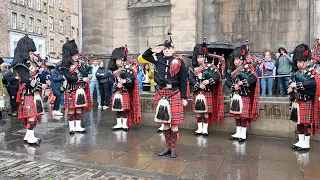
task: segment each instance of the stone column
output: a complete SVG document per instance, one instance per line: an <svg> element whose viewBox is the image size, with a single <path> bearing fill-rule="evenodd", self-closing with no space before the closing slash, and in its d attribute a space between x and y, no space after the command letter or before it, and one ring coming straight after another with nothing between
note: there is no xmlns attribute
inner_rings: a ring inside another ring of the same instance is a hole
<svg viewBox="0 0 320 180"><path fill-rule="evenodd" d="M320 0L312 0L310 1L314 1L312 5L313 9L313 23L315 24L311 24L311 28L312 28L314 32L313 31L313 36L311 40L312 41L311 46L314 42L315 37L316 38L320 38ZM310 14L312 13L311 11Z"/></svg>
<svg viewBox="0 0 320 180"><path fill-rule="evenodd" d="M79 7L78 12L78 27L79 37L78 35L79 41L79 51L82 52L82 42L83 44L82 35L82 0L79 0L78 5L78 9Z"/></svg>
<svg viewBox="0 0 320 180"><path fill-rule="evenodd" d="M196 0L171 0L172 7L171 8L171 32L173 35L173 41L175 45L175 48L177 52L189 51L192 51L194 46L197 41L197 11L198 1Z"/></svg>

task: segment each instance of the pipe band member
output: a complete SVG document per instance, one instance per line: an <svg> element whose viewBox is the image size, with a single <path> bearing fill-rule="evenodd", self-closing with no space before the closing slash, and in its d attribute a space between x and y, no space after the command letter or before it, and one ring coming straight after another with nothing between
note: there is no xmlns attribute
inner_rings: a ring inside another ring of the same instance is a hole
<svg viewBox="0 0 320 180"><path fill-rule="evenodd" d="M292 146L293 149L302 150L308 150L310 147L310 134L318 134L320 129L319 122L319 108L320 86L320 79L316 69L312 67L308 68L308 65L311 61L311 51L308 45L304 44L300 44L295 48L294 53L293 59L296 64L298 71L292 74L290 78L289 87L287 91L291 96L291 120L297 122L297 128L299 141Z"/></svg>
<svg viewBox="0 0 320 180"><path fill-rule="evenodd" d="M147 49L143 54L142 57L146 60L156 65L156 70L154 74L154 78L157 84L158 92L157 90L155 98L156 112L155 121L164 124L164 132L166 140L166 148L157 155L163 156L169 153L173 159L177 156L175 147L178 136L178 125L184 122L184 113L183 106L187 106L187 76L188 76L184 61L173 56L174 52L174 45L171 37L171 33L169 33L169 40L165 40L164 46L159 46L152 50L151 48ZM156 52L156 56L151 55Z"/></svg>
<svg viewBox="0 0 320 180"><path fill-rule="evenodd" d="M88 78L84 78L79 70L82 64L78 61L79 55L78 47L74 40L68 41L63 45L62 50L62 65L61 70L63 74L67 81L67 85L64 96L64 108L68 109L69 131L70 134L74 134L75 132L82 133L86 133L86 129L81 126L81 121L84 111L91 110L91 104L90 91L88 81L87 83Z"/></svg>
<svg viewBox="0 0 320 180"><path fill-rule="evenodd" d="M232 96L231 100L230 111L231 115L235 117L236 125L236 133L230 136L230 139L235 139L241 142L245 141L246 139L247 126L251 123L253 119L258 117L258 104L259 100L260 88L257 74L256 74L255 69L251 64L245 63L251 61L247 59L248 51L245 44L241 47L234 48L233 55L233 59L232 63L236 66L233 71L229 69L228 72L226 86L232 89Z"/></svg>
<svg viewBox="0 0 320 180"><path fill-rule="evenodd" d="M117 124L111 128L114 130L122 129L128 131L130 126L141 124L141 109L139 89L137 75L138 70L136 66L136 61L127 57L128 53L126 46L124 47L120 47L113 50L111 58L109 63L108 68L113 71L113 75L115 79L113 86L113 93L110 104L110 108L117 113Z"/></svg>
<svg viewBox="0 0 320 180"><path fill-rule="evenodd" d="M41 89L47 88L47 84L41 84L39 77L39 66L35 59L34 53L36 49L33 39L32 41L27 35L18 41L17 46L14 53L14 59L12 65L13 69L17 74L16 78L19 79L19 88L16 100L19 105L18 110L18 118L22 120L23 124L26 126L27 130L24 140L30 144L39 145L41 140L35 137L34 130L37 124L37 120L43 113L43 104L41 96Z"/></svg>
<svg viewBox="0 0 320 180"><path fill-rule="evenodd" d="M224 98L222 88L222 81L220 73L218 68L212 64L207 62L206 58L208 53L207 52L206 44L205 42L202 44L198 44L194 47L193 56L192 60L193 68L190 68L189 75L189 81L193 91L194 101L194 109L193 109L196 114L196 120L199 128L195 131L195 135L201 134L207 137L208 133L208 125L212 124L216 121L218 123L222 122L224 117L224 109L223 111Z"/></svg>

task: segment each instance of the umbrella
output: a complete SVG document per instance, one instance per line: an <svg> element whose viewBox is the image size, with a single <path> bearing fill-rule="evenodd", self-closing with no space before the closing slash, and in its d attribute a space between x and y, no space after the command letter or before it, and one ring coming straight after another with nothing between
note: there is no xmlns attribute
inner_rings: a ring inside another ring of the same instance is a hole
<svg viewBox="0 0 320 180"><path fill-rule="evenodd" d="M138 62L142 64L148 63L149 64L151 62L146 61L142 56L141 54L138 58Z"/></svg>
<svg viewBox="0 0 320 180"><path fill-rule="evenodd" d="M4 62L5 63L11 64L13 61L13 59L5 59Z"/></svg>
<svg viewBox="0 0 320 180"><path fill-rule="evenodd" d="M207 50L208 48L209 53L215 53L219 55L225 54L223 55L228 55L232 53L235 47L232 44L223 42L212 42L207 45Z"/></svg>

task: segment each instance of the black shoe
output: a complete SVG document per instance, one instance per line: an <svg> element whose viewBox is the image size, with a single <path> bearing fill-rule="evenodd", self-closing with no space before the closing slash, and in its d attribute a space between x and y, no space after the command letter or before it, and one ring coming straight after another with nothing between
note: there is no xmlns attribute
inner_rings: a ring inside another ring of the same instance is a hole
<svg viewBox="0 0 320 180"><path fill-rule="evenodd" d="M158 129L157 128L157 132L162 132L162 130Z"/></svg>
<svg viewBox="0 0 320 180"><path fill-rule="evenodd" d="M201 135L205 136L208 136L208 133L204 133Z"/></svg>
<svg viewBox="0 0 320 180"><path fill-rule="evenodd" d="M176 151L175 150L171 150L171 158L176 158L177 156Z"/></svg>
<svg viewBox="0 0 320 180"><path fill-rule="evenodd" d="M228 139L233 140L239 140L239 138L235 137L233 137L232 135L228 137L230 138Z"/></svg>
<svg viewBox="0 0 320 180"><path fill-rule="evenodd" d="M202 135L202 133L200 133L194 132L195 135Z"/></svg>
<svg viewBox="0 0 320 180"><path fill-rule="evenodd" d="M157 155L162 156L169 154L170 154L171 151L166 149L165 150L161 152Z"/></svg>
<svg viewBox="0 0 320 180"><path fill-rule="evenodd" d="M85 129L82 131L76 131L74 132L81 133L86 133L88 131Z"/></svg>
<svg viewBox="0 0 320 180"><path fill-rule="evenodd" d="M245 139L239 138L239 140L237 141L241 142L245 142L247 140Z"/></svg>
<svg viewBox="0 0 320 180"><path fill-rule="evenodd" d="M125 131L129 131L129 128L121 128Z"/></svg>
<svg viewBox="0 0 320 180"><path fill-rule="evenodd" d="M75 132L73 131L69 131L69 134L75 134Z"/></svg>
<svg viewBox="0 0 320 180"><path fill-rule="evenodd" d="M305 148L297 147L297 150L300 151L309 151L310 148Z"/></svg>

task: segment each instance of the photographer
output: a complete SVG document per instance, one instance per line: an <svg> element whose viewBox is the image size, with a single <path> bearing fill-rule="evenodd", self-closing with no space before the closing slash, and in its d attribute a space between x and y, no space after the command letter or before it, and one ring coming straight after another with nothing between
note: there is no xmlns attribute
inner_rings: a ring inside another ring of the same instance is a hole
<svg viewBox="0 0 320 180"><path fill-rule="evenodd" d="M263 73L262 76L265 77L261 79L261 91L262 89L261 95L264 96L265 96L267 91L268 91L268 96L272 96L272 88L274 80L274 78L273 77L269 78L266 77L270 76L274 76L275 62L276 61L271 58L271 54L269 50L265 51L264 61L261 64L259 68L262 73Z"/></svg>
<svg viewBox="0 0 320 180"><path fill-rule="evenodd" d="M281 45L278 50L278 52L276 55L277 60L276 62L277 74L280 75L289 75L292 71L292 64L293 62L291 57L287 52L286 47L285 45ZM286 91L288 88L289 80L290 80L289 76L287 77L279 77L278 80L279 85L280 89L280 95L283 97L287 96L286 95Z"/></svg>

